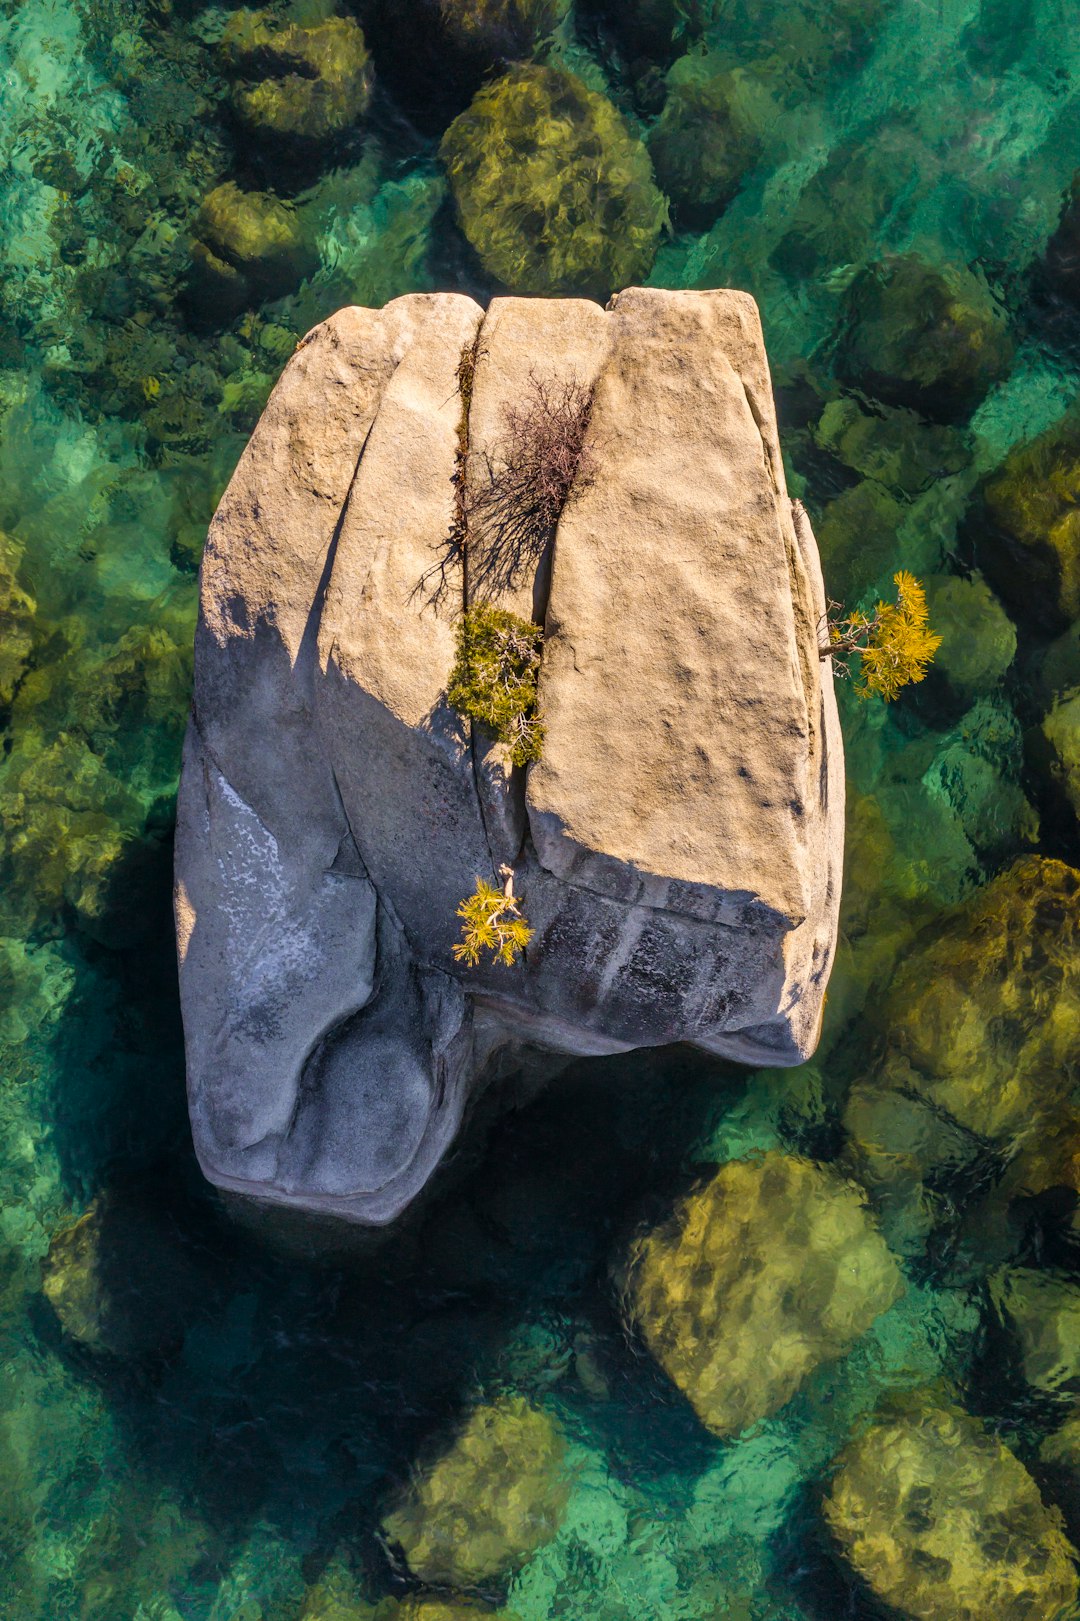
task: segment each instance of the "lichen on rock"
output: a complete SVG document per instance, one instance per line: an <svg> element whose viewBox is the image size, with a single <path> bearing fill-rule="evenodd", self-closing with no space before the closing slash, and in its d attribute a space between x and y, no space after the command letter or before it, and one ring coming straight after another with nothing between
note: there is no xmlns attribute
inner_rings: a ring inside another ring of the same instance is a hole
<svg viewBox="0 0 1080 1621"><path fill-rule="evenodd" d="M773 1151L760 1159L731 1162L681 1205L673 1217L637 1243L626 1270L625 1311L654 1357L688 1399L704 1425L718 1435L734 1435L786 1404L817 1365L842 1355L904 1291L899 1269L865 1208L861 1191L832 1169Z"/></svg>
<svg viewBox="0 0 1080 1621"><path fill-rule="evenodd" d="M447 1451L421 1469L382 1523L391 1550L399 1549L411 1573L425 1583L469 1589L508 1575L554 1536L569 1495L564 1439L551 1417L519 1397L507 1397L473 1411Z"/></svg>
<svg viewBox="0 0 1080 1621"><path fill-rule="evenodd" d="M529 293L575 293L604 299L613 289L643 280L649 271L666 218L665 204L654 183L648 154L610 102L563 69L521 65L484 87L446 132L440 148L463 231L489 273L512 290Z"/></svg>
<svg viewBox="0 0 1080 1621"><path fill-rule="evenodd" d="M1078 1588L1073 1551L1065 1537L1059 1513L1043 1504L1035 1483L1014 1454L975 1419L952 1407L922 1402L873 1423L843 1451L824 1508L824 1516L843 1556L881 1602L916 1621L1058 1621L1075 1602Z"/></svg>

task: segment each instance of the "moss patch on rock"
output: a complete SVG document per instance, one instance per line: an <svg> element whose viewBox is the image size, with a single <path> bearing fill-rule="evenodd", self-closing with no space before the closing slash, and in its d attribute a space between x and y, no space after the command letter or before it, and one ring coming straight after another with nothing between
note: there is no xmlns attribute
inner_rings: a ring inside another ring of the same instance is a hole
<svg viewBox="0 0 1080 1621"><path fill-rule="evenodd" d="M1033 440L1014 449L983 487L983 511L974 536L982 565L1004 597L1024 619L1054 630L1080 616L1080 413L1072 413Z"/></svg>
<svg viewBox="0 0 1080 1621"><path fill-rule="evenodd" d="M666 205L654 183L648 154L611 103L571 74L547 67L521 66L482 89L446 132L441 148L462 229L487 271L506 287L518 293L577 294L599 297L647 277L666 218Z"/></svg>

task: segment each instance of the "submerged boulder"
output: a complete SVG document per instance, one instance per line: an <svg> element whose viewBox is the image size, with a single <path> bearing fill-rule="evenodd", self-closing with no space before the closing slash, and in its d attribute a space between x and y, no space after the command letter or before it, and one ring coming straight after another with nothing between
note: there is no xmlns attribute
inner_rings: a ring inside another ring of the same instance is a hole
<svg viewBox="0 0 1080 1621"><path fill-rule="evenodd" d="M738 78L732 73L707 73L700 70L700 58L687 57L672 70L663 113L649 134L648 145L659 184L673 205L677 222L690 228L707 229L729 203L760 154L761 143L740 104Z"/></svg>
<svg viewBox="0 0 1080 1621"><path fill-rule="evenodd" d="M613 289L647 276L666 217L666 204L655 186L648 154L612 104L573 75L555 68L521 65L482 89L447 131L440 146L462 230L488 272L513 291L528 293L565 293L604 297Z"/></svg>
<svg viewBox="0 0 1080 1621"><path fill-rule="evenodd" d="M665 1372L684 1393L707 1428L720 1435L734 1435L785 1404L817 1365L842 1355L904 1291L900 1271L864 1206L862 1191L831 1170L792 1156L770 1153L759 1160L729 1162L661 1227L648 1234L631 1257L626 1286L626 1313Z"/></svg>
<svg viewBox="0 0 1080 1621"><path fill-rule="evenodd" d="M823 1513L844 1557L877 1597L901 1616L930 1621L1060 1621L1077 1601L1077 1575L1058 1511L1043 1504L1034 1480L1007 1447L972 1417L951 1407L927 1404L874 1423L843 1451Z"/></svg>
<svg viewBox="0 0 1080 1621"><path fill-rule="evenodd" d="M1080 414L1074 411L1036 438L1013 449L983 487L981 508L977 511L975 540L980 560L995 587L1020 616L1042 629L1057 630L1080 617Z"/></svg>
<svg viewBox="0 0 1080 1621"><path fill-rule="evenodd" d="M848 288L845 305L845 330L838 349L837 368L841 379L890 405L911 407L934 420L949 422L968 416L1010 367L1014 346L1003 313L984 281L962 265L935 266L915 253L890 257L863 269Z"/></svg>
<svg viewBox="0 0 1080 1621"><path fill-rule="evenodd" d="M518 1396L476 1409L449 1449L419 1473L383 1522L383 1533L392 1552L400 1552L412 1574L427 1584L469 1589L510 1574L556 1535L571 1485L565 1467L565 1441L551 1418Z"/></svg>
<svg viewBox="0 0 1080 1621"><path fill-rule="evenodd" d="M499 1053L597 1054L681 1041L745 1063L797 1064L814 1049L835 940L842 859L843 765L830 668L816 648L824 601L813 534L786 494L757 310L746 294L633 290L604 310L586 301L494 300L487 313L461 295L409 296L378 311L347 309L310 333L285 371L215 517L204 554L195 689L178 805L176 911L193 1133L203 1169L221 1187L366 1223L391 1220L429 1179ZM479 719L470 724L446 701L463 603L482 600L544 625L537 695L545 733L540 758L523 769ZM521 509L513 481L539 443L562 455L538 399L585 401L589 473L571 481L563 509L536 520L530 472ZM513 964L459 960L459 905L508 866L533 935ZM507 499L487 500L492 476Z"/></svg>
<svg viewBox="0 0 1080 1621"><path fill-rule="evenodd" d="M344 132L364 115L371 93L371 70L363 31L353 18L331 16L307 26L294 22L279 24L271 12L245 9L235 12L226 25L220 42L225 63L238 79L233 95L233 105L240 122L261 137L274 137L299 146L322 143Z"/></svg>

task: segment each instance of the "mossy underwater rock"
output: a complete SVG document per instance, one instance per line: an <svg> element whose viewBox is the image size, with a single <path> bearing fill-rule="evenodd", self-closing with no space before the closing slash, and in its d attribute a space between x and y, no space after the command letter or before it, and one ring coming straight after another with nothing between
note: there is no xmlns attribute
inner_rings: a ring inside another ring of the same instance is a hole
<svg viewBox="0 0 1080 1621"><path fill-rule="evenodd" d="M696 229L708 229L723 211L760 155L761 143L740 106L738 81L734 73L702 74L698 58L683 58L668 76L668 94L662 114L648 135L648 148L660 187L672 203L677 223Z"/></svg>
<svg viewBox="0 0 1080 1621"><path fill-rule="evenodd" d="M1017 647L1016 628L982 577L939 575L925 580L930 621L942 641L934 660L935 670L959 698L968 699L993 690L1012 663Z"/></svg>
<svg viewBox="0 0 1080 1621"><path fill-rule="evenodd" d="M579 294L604 300L611 291L643 280L649 272L668 210L654 183L649 156L612 104L567 71L522 65L486 86L448 129L440 146L462 230L488 272L513 292Z"/></svg>
<svg viewBox="0 0 1080 1621"><path fill-rule="evenodd" d="M233 90L232 103L239 120L256 136L273 137L302 146L323 143L343 133L363 116L371 95L371 69L363 31L354 19L332 16L309 26L291 22L280 26L270 12L244 9L232 14L221 38L221 48L226 65L241 80Z"/></svg>
<svg viewBox="0 0 1080 1621"><path fill-rule="evenodd" d="M1010 1450L971 1416L951 1407L926 1405L874 1423L842 1452L823 1513L842 1555L882 1603L914 1621L1061 1621L1077 1599L1077 1576L1059 1512L1044 1505L1035 1482Z"/></svg>
<svg viewBox="0 0 1080 1621"><path fill-rule="evenodd" d="M66 1335L91 1351L134 1359L167 1350L181 1341L185 1328L205 1302L205 1288L167 1216L130 1196L98 1197L75 1223L54 1235L43 1265L42 1290Z"/></svg>
<svg viewBox="0 0 1080 1621"><path fill-rule="evenodd" d="M1048 758L1049 772L1076 817L1080 822L1080 687L1065 692L1053 705L1042 722L1042 738Z"/></svg>
<svg viewBox="0 0 1080 1621"><path fill-rule="evenodd" d="M978 1137L1006 1150L1055 1111L1067 1096L1080 1043L1080 873L1058 861L1032 855L1020 859L981 890L942 927L935 925L921 946L917 941L892 985L881 1018L889 1043L879 1076Z"/></svg>
<svg viewBox="0 0 1080 1621"><path fill-rule="evenodd" d="M489 60L512 59L526 55L568 15L571 0L435 0L443 30L450 41L464 51L479 54Z"/></svg>
<svg viewBox="0 0 1080 1621"><path fill-rule="evenodd" d="M1011 451L999 469L991 475L983 487L981 508L971 520L978 560L997 589L1018 615L1044 629L1057 630L1080 617L1080 412L1072 412L1044 433Z"/></svg>
<svg viewBox="0 0 1080 1621"><path fill-rule="evenodd" d="M1068 1278L1027 1266L1001 1269L989 1279L990 1296L995 1310L1014 1338L1025 1383L1044 1395L1073 1399L1080 1390L1080 1286Z"/></svg>
<svg viewBox="0 0 1080 1621"><path fill-rule="evenodd" d="M555 1536L569 1495L570 1484L565 1465L565 1443L553 1419L517 1396L475 1409L448 1450L419 1472L382 1524L390 1549L399 1550L413 1575L425 1583L468 1589L508 1576Z"/></svg>
<svg viewBox="0 0 1080 1621"><path fill-rule="evenodd" d="M17 574L23 551L5 534L0 531L0 712L6 710L11 703L20 680L30 660L35 638L34 624L36 605L33 599L19 584Z"/></svg>
<svg viewBox="0 0 1080 1621"><path fill-rule="evenodd" d="M265 299L274 299L293 288L316 268L319 260L311 245L303 240L297 209L268 192L245 192L231 180L215 188L204 199L196 220L192 254L194 275L192 291L214 308L224 304L235 310Z"/></svg>
<svg viewBox="0 0 1080 1621"><path fill-rule="evenodd" d="M783 1406L818 1365L841 1356L905 1290L899 1269L865 1208L861 1191L834 1171L799 1158L771 1152L760 1159L730 1162L635 1248L626 1271L625 1312L660 1365L689 1401L704 1425L718 1436L734 1435Z"/></svg>
<svg viewBox="0 0 1080 1621"><path fill-rule="evenodd" d="M933 265L914 252L886 258L866 267L854 278L845 297L842 334L837 348L836 371L842 381L889 405L909 407L938 422L953 422L967 417L1009 369L1015 348L1002 311L983 280L961 265Z"/></svg>

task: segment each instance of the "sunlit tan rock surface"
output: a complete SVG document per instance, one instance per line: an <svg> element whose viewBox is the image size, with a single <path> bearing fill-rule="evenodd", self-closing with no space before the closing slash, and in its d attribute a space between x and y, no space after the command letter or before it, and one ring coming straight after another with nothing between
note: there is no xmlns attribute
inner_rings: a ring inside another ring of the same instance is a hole
<svg viewBox="0 0 1080 1621"><path fill-rule="evenodd" d="M843 766L829 667L816 653L824 596L810 525L787 498L757 309L746 294L630 289L605 309L583 300L496 299L486 312L463 295L410 295L379 310L345 309L307 336L279 382L212 523L203 563L194 698L178 811L176 907L194 1140L206 1174L223 1187L368 1223L391 1220L431 1177L494 1055L524 1044L562 1054L608 1053L680 1040L747 1063L796 1064L813 1050L834 949L842 854ZM572 488L556 529L507 554L487 532L459 534L463 498L502 457L507 412L540 383L592 392L587 477ZM445 695L463 603L484 598L545 623L539 697L547 729L543 757L524 771L448 706ZM514 967L456 963L457 904L507 862L535 936Z"/></svg>
<svg viewBox="0 0 1080 1621"><path fill-rule="evenodd" d="M626 1272L626 1310L649 1350L710 1430L720 1435L734 1435L784 1405L819 1364L842 1355L904 1291L899 1269L864 1207L862 1191L830 1169L793 1156L770 1152L762 1158L729 1163L638 1244Z"/></svg>

